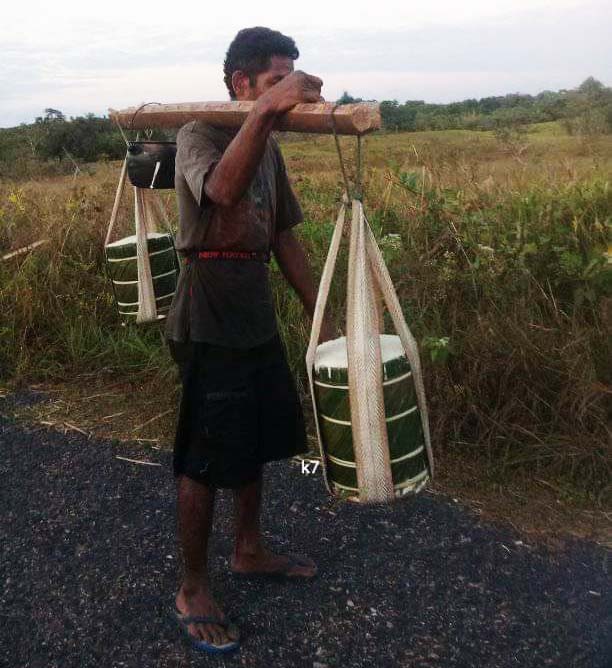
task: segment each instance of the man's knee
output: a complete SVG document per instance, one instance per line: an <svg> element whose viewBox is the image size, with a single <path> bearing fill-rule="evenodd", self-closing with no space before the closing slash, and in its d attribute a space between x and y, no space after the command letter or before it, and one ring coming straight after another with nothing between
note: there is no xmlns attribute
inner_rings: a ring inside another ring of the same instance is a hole
<svg viewBox="0 0 612 668"><path fill-rule="evenodd" d="M180 498L188 502L190 499L199 500L209 495L214 494L215 490L214 487L202 481L193 478L186 474L182 473L176 476L177 491Z"/></svg>

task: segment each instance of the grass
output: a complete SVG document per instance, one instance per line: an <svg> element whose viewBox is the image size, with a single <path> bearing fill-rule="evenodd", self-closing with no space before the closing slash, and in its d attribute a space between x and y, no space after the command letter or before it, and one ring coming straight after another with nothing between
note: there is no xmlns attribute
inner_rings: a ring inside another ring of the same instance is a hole
<svg viewBox="0 0 612 668"><path fill-rule="evenodd" d="M492 133L460 131L376 135L367 139L364 197L368 218L382 247L409 324L421 346L435 447L451 488L453 467L476 467L477 475L497 486L512 480L538 480L598 506L609 501L612 458L606 412L610 397L610 274L607 253L612 212L612 137L579 138L558 135L555 127L537 127L524 134L495 137ZM119 327L103 265L102 247L119 171L118 164L98 164L79 177L53 177L0 183L0 253L46 238L50 242L28 254L0 263L0 376L5 384L40 383L74 394L76 384L90 397L94 386L111 389L130 415L105 420L110 435L116 438L161 413L165 415L136 432L135 437L171 439L176 398L176 374L157 327ZM286 142L283 151L306 217L300 231L318 274L322 268L342 189L334 143L328 136ZM297 300L273 266L272 275L280 321L292 365L304 389L303 355L310 327ZM113 401L100 399L94 402L67 402L90 429L118 411ZM342 327L344 274L340 271L332 291L332 310ZM126 198L119 234L131 233L129 202ZM353 141L342 140L348 164L353 165ZM177 220L172 192L164 195ZM60 409L64 425L69 411Z"/></svg>

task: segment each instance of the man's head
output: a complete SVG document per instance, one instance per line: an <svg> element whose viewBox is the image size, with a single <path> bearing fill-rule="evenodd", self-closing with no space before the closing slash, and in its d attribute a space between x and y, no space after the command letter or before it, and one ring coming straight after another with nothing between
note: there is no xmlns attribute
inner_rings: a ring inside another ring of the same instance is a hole
<svg viewBox="0 0 612 668"><path fill-rule="evenodd" d="M264 27L256 27L241 30L229 46L224 63L224 79L232 100L255 100L266 90L293 71L293 61L299 57L299 52L293 39L282 34Z"/></svg>

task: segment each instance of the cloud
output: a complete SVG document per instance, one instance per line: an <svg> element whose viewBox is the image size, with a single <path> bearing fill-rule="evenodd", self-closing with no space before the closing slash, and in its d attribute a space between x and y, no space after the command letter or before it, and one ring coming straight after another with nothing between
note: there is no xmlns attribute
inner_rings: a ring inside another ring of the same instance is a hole
<svg viewBox="0 0 612 668"><path fill-rule="evenodd" d="M269 0L264 4L245 0L207 5L198 0L175 0L170 7L164 0L148 0L145 6L137 2L128 3L123 0L105 0L104 5L73 0L62 0L51 5L44 0L22 0L4 7L0 37L19 35L41 44L52 42L67 42L78 36L78 27L89 26L86 37L113 39L119 33L135 29L144 34L166 28L178 35L190 37L199 36L204 39L230 35L243 26L266 25L282 30L309 30L315 33L325 29L338 31L374 28L381 30L396 28L409 29L436 26L473 24L482 20L521 14L531 11L546 11L552 15L573 8L597 5L604 6L603 0L464 0L432 0L427 3L413 3L402 0L352 0L350 5L322 0L310 0L305 3L288 3L284 0Z"/></svg>
<svg viewBox="0 0 612 668"><path fill-rule="evenodd" d="M98 16L99 6L70 0L54 6L50 16L46 4L28 1L11 5L0 29L0 45L3 55L0 67L0 127L32 120L50 105L68 114L103 113L108 106L122 107L153 99L165 102L199 99L227 99L220 69L227 44L239 26L266 22L294 36L302 52L298 67L319 74L325 80L324 96L334 100L345 90L364 98L444 101L516 91L535 92L544 88L573 87L590 74L610 83L612 77L608 32L612 11L599 0L580 2L573 0L499 0L495 3L473 0L460 3L439 0L423 7L393 0L376 3L356 1L348 15L346 5L312 1L297 8L274 1L257 15L249 4L239 11L234 3L201 11L201 4L178 2L171 13L156 13L157 0L152 0L145 14L113 0L106 4L104 17ZM28 23L18 20L19 12L31 14ZM273 18L282 17L282 26Z"/></svg>

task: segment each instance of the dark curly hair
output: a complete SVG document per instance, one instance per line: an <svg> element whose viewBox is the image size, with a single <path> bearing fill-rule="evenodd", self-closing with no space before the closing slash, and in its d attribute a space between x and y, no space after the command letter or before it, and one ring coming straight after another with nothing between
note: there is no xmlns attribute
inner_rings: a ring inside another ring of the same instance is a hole
<svg viewBox="0 0 612 668"><path fill-rule="evenodd" d="M251 85L255 85L257 75L268 70L272 56L284 56L296 60L299 56L299 52L292 38L265 27L254 27L240 30L229 46L224 63L224 80L229 92L231 99L236 99L236 95L232 85L232 76L235 71L239 70L247 74Z"/></svg>

